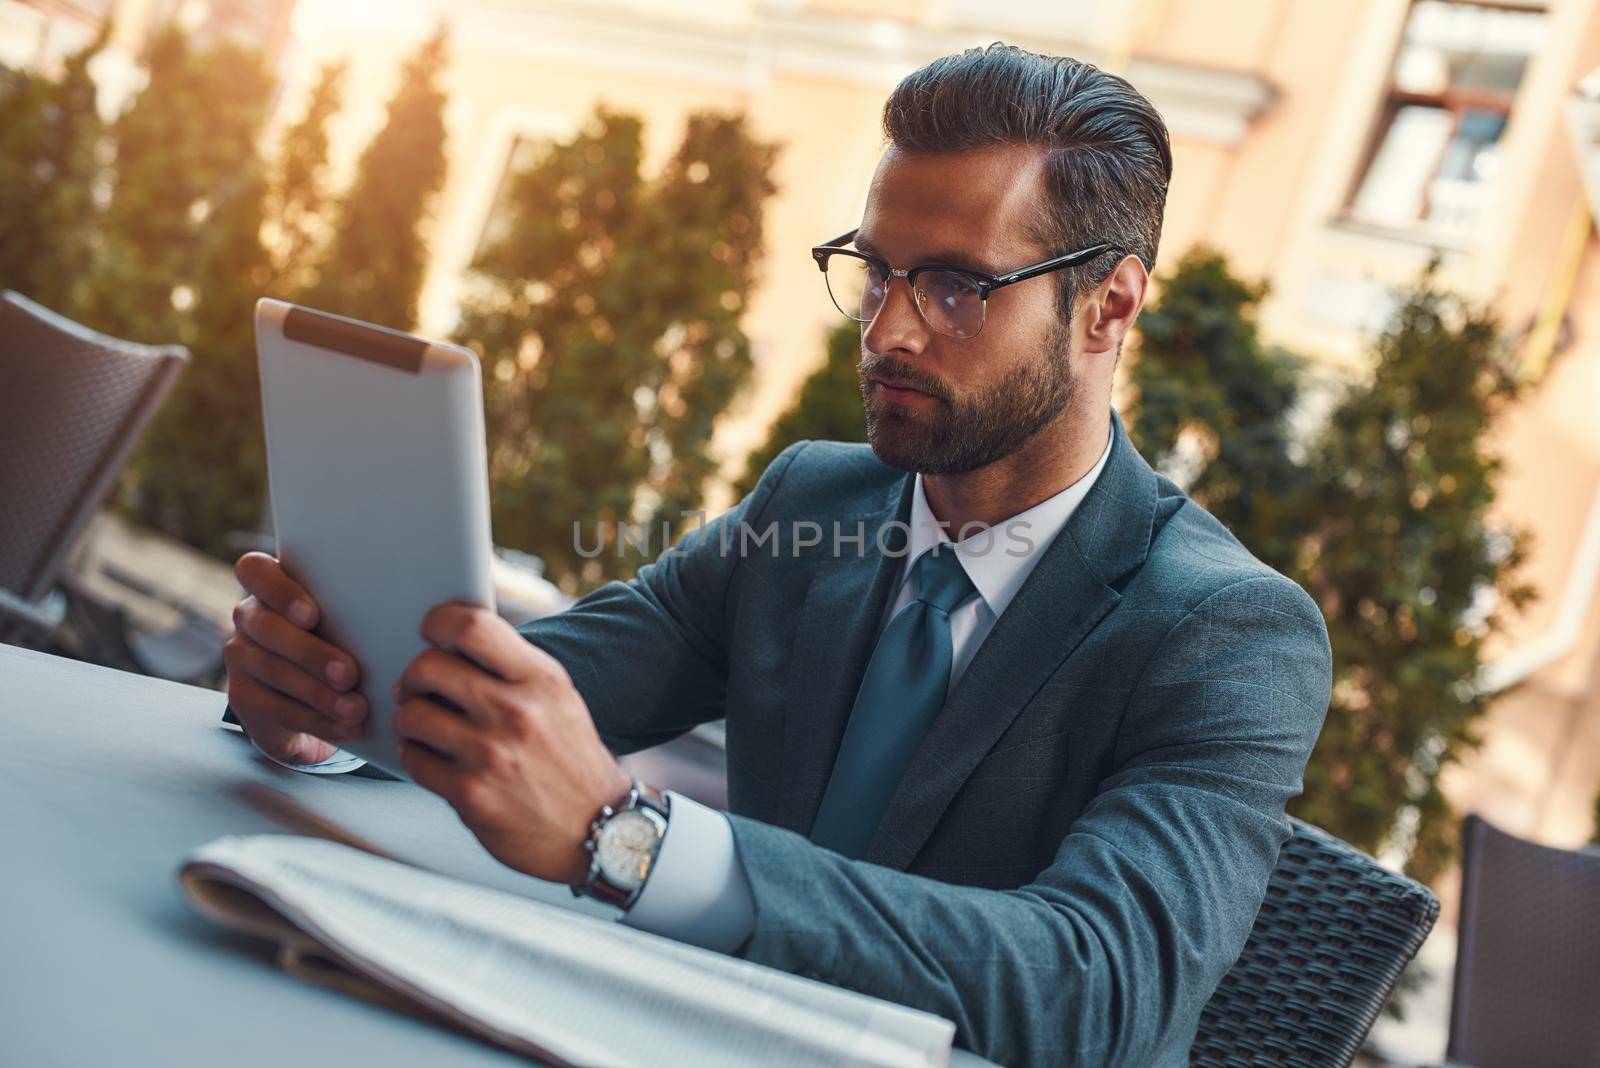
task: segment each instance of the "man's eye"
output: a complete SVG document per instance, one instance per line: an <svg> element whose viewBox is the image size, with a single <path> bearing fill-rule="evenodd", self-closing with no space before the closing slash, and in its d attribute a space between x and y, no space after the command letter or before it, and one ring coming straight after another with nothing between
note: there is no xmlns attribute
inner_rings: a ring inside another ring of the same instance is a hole
<svg viewBox="0 0 1600 1068"><path fill-rule="evenodd" d="M976 291L971 281L959 275L937 272L924 277L924 285L929 296L933 299L947 304L966 298Z"/></svg>

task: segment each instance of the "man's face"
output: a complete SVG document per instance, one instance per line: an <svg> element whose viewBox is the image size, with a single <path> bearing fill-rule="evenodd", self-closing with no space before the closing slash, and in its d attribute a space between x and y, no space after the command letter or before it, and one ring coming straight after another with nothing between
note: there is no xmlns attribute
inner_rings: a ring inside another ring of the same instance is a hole
<svg viewBox="0 0 1600 1068"><path fill-rule="evenodd" d="M879 458L892 467L934 475L977 470L1013 454L1063 411L1074 393L1075 381L1070 358L1070 332L1058 309L1058 279L1050 274L998 290L988 297L986 323L977 337L961 340L936 333L920 315L904 278L895 278L873 323L863 326L860 372L869 440ZM947 155L913 157L890 147L874 176L856 246L900 269L936 262L996 276L1066 250L1041 248L1031 233L1044 199L1044 153L1037 148L1008 146Z"/></svg>

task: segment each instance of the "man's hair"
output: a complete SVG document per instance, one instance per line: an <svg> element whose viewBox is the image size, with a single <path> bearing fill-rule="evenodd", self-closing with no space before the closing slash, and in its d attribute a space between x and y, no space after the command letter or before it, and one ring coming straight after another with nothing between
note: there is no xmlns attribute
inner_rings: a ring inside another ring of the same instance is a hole
<svg viewBox="0 0 1600 1068"><path fill-rule="evenodd" d="M1137 256L1153 272L1172 166L1168 129L1153 105L1126 80L1075 59L1043 55L999 42L935 60L904 78L889 97L883 112L883 131L891 145L914 155L937 155L1005 145L1033 145L1047 150L1046 202L1034 227L1034 237L1054 256L1106 240ZM1108 253L1081 267L1061 272L1063 314L1069 316L1073 298L1103 281L1120 257Z"/></svg>

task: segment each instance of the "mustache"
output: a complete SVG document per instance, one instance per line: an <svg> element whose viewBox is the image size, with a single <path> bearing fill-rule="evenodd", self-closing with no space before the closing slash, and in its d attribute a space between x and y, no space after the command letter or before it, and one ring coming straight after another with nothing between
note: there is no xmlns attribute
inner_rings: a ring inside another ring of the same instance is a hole
<svg viewBox="0 0 1600 1068"><path fill-rule="evenodd" d="M907 384L912 388L946 402L951 400L950 391L935 377L906 362L890 356L863 353L858 369L863 382L871 378L886 378Z"/></svg>

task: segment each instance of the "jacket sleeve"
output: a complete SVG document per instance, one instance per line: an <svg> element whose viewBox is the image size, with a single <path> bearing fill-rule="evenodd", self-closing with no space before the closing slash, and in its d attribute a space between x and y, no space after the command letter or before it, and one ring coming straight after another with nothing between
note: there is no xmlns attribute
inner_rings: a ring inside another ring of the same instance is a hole
<svg viewBox="0 0 1600 1068"><path fill-rule="evenodd" d="M561 661L587 705L604 743L619 755L656 745L724 715L727 669L726 617L728 595L739 563L740 523L756 527L789 466L808 442L790 445L771 463L749 495L723 515L690 531L627 582L612 581L594 590L562 613L521 625L519 633Z"/></svg>
<svg viewBox="0 0 1600 1068"><path fill-rule="evenodd" d="M1244 945L1278 854L1290 831L1283 807L1301 788L1301 775L1328 706L1331 665L1325 626L1312 600L1290 580L1274 575L1243 579L1214 592L1173 626L1142 670L1120 728L1115 769L1059 845L1051 864L1030 883L1012 891L960 887L855 860L818 848L797 834L731 816L739 856L752 888L756 929L740 953L748 959L927 1010L955 1021L961 1045L1006 1065L1185 1065L1201 1009Z"/></svg>

